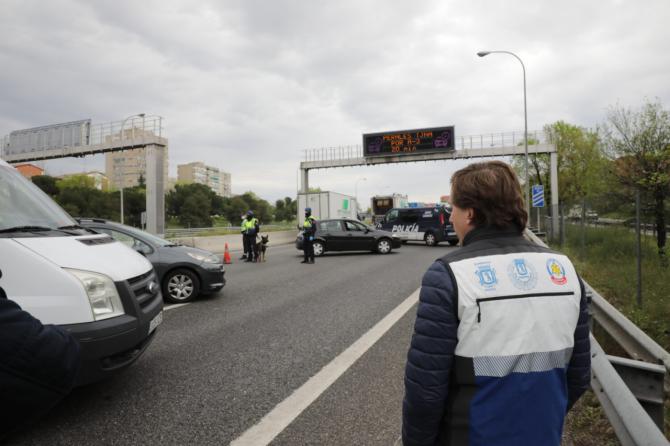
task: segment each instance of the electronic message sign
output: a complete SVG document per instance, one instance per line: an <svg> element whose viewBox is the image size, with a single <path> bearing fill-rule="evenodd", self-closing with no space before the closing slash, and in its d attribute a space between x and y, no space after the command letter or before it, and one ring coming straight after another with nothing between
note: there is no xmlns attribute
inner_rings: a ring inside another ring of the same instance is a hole
<svg viewBox="0 0 670 446"><path fill-rule="evenodd" d="M394 131L366 134L363 135L363 148L365 157L381 156L397 156L447 152L455 150L454 126L411 130Z"/></svg>

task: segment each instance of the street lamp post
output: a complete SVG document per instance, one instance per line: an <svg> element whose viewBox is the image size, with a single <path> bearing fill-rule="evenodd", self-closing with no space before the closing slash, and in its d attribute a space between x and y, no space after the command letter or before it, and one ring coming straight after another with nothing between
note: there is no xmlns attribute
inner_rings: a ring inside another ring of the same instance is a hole
<svg viewBox="0 0 670 446"><path fill-rule="evenodd" d="M364 177L360 178L355 181L355 194L356 205L357 209L356 210L358 216L358 211L359 205L357 193L357 185L359 181L364 181L368 180Z"/></svg>
<svg viewBox="0 0 670 446"><path fill-rule="evenodd" d="M525 67L522 60L515 54L509 51L498 50L494 51L481 51L476 54L480 57L484 57L490 54L497 53L508 54L516 58L521 63L523 74L523 87L524 109L524 142L525 158L524 162L525 192L526 211L529 218L530 218L530 190L528 170L528 142L527 119L526 87L526 74Z"/></svg>
<svg viewBox="0 0 670 446"><path fill-rule="evenodd" d="M120 216L121 224L124 224L124 200L123 189L124 191L123 182L123 178L121 178L120 183ZM135 117L139 117L143 119L143 128L144 124L145 113L131 115L125 118L122 122L120 132L119 132L121 141L123 138L123 129L126 122L128 120Z"/></svg>

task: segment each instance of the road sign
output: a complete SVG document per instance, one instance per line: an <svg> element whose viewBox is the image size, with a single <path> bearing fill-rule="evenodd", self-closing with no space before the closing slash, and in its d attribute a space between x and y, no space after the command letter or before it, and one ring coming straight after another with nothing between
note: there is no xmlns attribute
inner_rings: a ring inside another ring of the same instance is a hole
<svg viewBox="0 0 670 446"><path fill-rule="evenodd" d="M544 189L543 185L532 185L532 207L545 207L544 193Z"/></svg>
<svg viewBox="0 0 670 446"><path fill-rule="evenodd" d="M455 150L454 126L445 127L395 131L367 134L363 135L364 157L378 156L397 156L427 153L449 152Z"/></svg>

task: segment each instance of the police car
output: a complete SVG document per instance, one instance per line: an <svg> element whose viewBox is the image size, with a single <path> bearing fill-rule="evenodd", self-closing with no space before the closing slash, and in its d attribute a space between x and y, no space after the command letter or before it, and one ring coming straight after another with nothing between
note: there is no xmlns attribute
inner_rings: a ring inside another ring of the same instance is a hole
<svg viewBox="0 0 670 446"><path fill-rule="evenodd" d="M453 227L449 221L450 213L447 207L440 206L435 207L399 208L394 208L388 211L382 220L376 224L376 228L391 232L404 242L413 241L422 241L428 246L434 246L443 241L447 242L452 246L458 244L458 239Z"/></svg>

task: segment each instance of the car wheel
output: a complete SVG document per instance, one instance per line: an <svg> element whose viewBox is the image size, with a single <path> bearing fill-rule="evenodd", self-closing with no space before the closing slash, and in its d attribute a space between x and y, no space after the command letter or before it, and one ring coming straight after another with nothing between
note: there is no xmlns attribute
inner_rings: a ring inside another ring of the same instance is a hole
<svg viewBox="0 0 670 446"><path fill-rule="evenodd" d="M451 246L456 246L458 244L458 240L449 240L448 243Z"/></svg>
<svg viewBox="0 0 670 446"><path fill-rule="evenodd" d="M163 281L163 290L164 300L171 303L184 303L192 301L200 293L200 285L199 280L196 274L186 269L178 269L168 273Z"/></svg>
<svg viewBox="0 0 670 446"><path fill-rule="evenodd" d="M377 243L377 252L381 254L387 254L391 252L392 248L391 241L387 239L380 239Z"/></svg>
<svg viewBox="0 0 670 446"><path fill-rule="evenodd" d="M437 240L435 236L432 232L425 233L424 240L427 246L436 246L437 244Z"/></svg>
<svg viewBox="0 0 670 446"><path fill-rule="evenodd" d="M324 244L320 241L314 241L313 243L313 247L314 255L317 257L321 256L324 254L325 250Z"/></svg>

